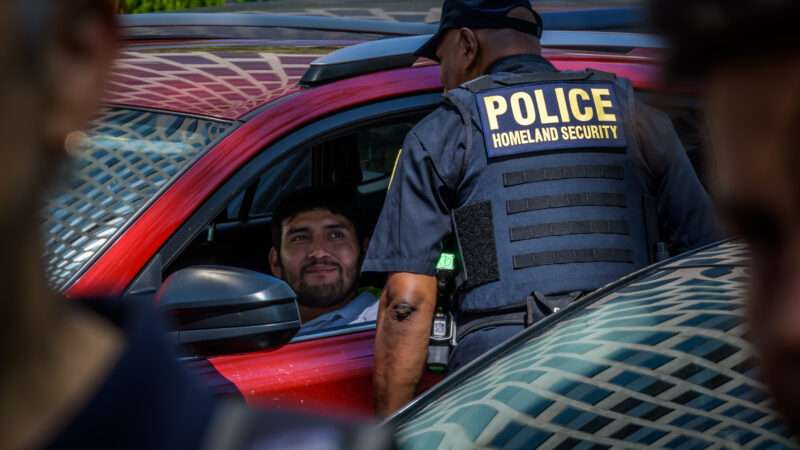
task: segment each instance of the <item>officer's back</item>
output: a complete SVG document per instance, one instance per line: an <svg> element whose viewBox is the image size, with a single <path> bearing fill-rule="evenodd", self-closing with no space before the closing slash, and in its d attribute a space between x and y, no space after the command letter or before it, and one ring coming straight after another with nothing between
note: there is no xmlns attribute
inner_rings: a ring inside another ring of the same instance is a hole
<svg viewBox="0 0 800 450"><path fill-rule="evenodd" d="M559 72L540 55L541 20L525 1L445 1L440 31L418 53L441 61L443 83L448 90L444 104L408 134L363 270L391 273L382 303L376 347L378 404L389 410L407 400L395 392L408 393L426 349L422 331L429 329L436 300L435 265L444 237L455 234L462 270L457 296L458 344L450 361L451 369L471 360L537 320L568 305L577 296L651 263L661 239L689 248L716 238L709 202L667 117L636 102L630 84L609 74L592 71L573 73Z"/></svg>

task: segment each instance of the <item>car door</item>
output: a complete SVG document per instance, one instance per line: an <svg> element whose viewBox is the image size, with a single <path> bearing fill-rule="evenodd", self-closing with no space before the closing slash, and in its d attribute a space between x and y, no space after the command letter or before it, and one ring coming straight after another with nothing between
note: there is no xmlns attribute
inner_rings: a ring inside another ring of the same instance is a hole
<svg viewBox="0 0 800 450"><path fill-rule="evenodd" d="M366 228L373 227L382 204L397 154L405 135L416 122L438 105L440 94L422 94L375 103L341 112L298 130L263 150L258 156L239 170L166 244L154 263L163 268L162 279L183 268L199 264L220 264L268 272L267 256L271 243L270 233L271 213L279 196L295 189L312 185L328 185L333 182L351 184L358 189L362 210L369 211ZM221 394L240 394L249 402L262 405L300 407L368 414L373 412L372 384L373 350L375 322L299 334L290 344L280 348L241 354L229 354L206 358L201 355L190 355L183 360L205 378ZM364 280L361 287L379 293L382 280Z"/></svg>

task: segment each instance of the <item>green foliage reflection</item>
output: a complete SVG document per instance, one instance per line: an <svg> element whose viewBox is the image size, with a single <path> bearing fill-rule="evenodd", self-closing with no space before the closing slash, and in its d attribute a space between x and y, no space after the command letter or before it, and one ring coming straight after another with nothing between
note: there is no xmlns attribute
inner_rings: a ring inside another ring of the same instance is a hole
<svg viewBox="0 0 800 450"><path fill-rule="evenodd" d="M221 6L227 4L226 0L114 0L117 12L122 13L141 13L167 11L174 11L198 7ZM236 0L236 3L243 3L249 0Z"/></svg>

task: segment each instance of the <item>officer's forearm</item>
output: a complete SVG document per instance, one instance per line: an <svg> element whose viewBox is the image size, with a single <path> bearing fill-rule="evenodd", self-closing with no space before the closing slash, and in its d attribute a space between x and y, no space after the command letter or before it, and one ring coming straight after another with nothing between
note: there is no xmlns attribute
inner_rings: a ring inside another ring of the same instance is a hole
<svg viewBox="0 0 800 450"><path fill-rule="evenodd" d="M388 416L412 399L425 364L432 319L436 304L436 278L431 276L403 273L393 273L389 277L381 299L375 348L375 388L377 413L381 416Z"/></svg>

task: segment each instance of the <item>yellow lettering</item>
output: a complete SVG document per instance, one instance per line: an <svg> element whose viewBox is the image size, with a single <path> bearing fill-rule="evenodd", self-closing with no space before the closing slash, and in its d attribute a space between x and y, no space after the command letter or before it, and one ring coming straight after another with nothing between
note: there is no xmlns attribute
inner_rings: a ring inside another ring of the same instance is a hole
<svg viewBox="0 0 800 450"><path fill-rule="evenodd" d="M492 139L494 148L499 148L503 145L502 144L500 136L501 133L493 133L492 135Z"/></svg>
<svg viewBox="0 0 800 450"><path fill-rule="evenodd" d="M521 141L520 133L519 131L509 132L510 145L515 146L520 145Z"/></svg>
<svg viewBox="0 0 800 450"><path fill-rule="evenodd" d="M591 135L592 139L601 139L602 137L599 130L598 131L598 126L594 125L592 125L591 128Z"/></svg>
<svg viewBox="0 0 800 450"><path fill-rule="evenodd" d="M604 97L610 96L610 90L605 88L601 89L592 88L591 90L597 113L598 120L605 122L616 122L616 114L611 114L606 112L606 109L614 107L610 99L604 99Z"/></svg>
<svg viewBox="0 0 800 450"><path fill-rule="evenodd" d="M569 100L573 116L579 121L584 122L592 120L594 115L592 109L588 106L582 107L579 101L579 97L585 102L590 101L590 96L585 90L576 88L569 91Z"/></svg>
<svg viewBox="0 0 800 450"><path fill-rule="evenodd" d="M567 105L565 94L563 88L556 88L555 91L558 106L562 123L569 123L570 121L569 111Z"/></svg>
<svg viewBox="0 0 800 450"><path fill-rule="evenodd" d="M543 141L544 139L541 132L541 129L537 128L535 131L535 143L539 143Z"/></svg>
<svg viewBox="0 0 800 450"><path fill-rule="evenodd" d="M569 140L568 127L560 127L562 138L564 140Z"/></svg>
<svg viewBox="0 0 800 450"><path fill-rule="evenodd" d="M515 121L522 126L528 126L534 123L536 119L536 113L531 96L525 92L517 92L510 97L512 111ZM523 107L522 103L524 103L524 113L523 111Z"/></svg>
<svg viewBox="0 0 800 450"><path fill-rule="evenodd" d="M532 143L532 139L530 131L530 129L525 129L527 130L523 130L524 138L524 143Z"/></svg>
<svg viewBox="0 0 800 450"><path fill-rule="evenodd" d="M510 140L509 133L501 133L501 141L503 146L506 147L510 145Z"/></svg>
<svg viewBox="0 0 800 450"><path fill-rule="evenodd" d="M491 130L496 130L500 127L497 118L507 112L507 101L501 96L489 96L484 98L484 101Z"/></svg>
<svg viewBox="0 0 800 450"><path fill-rule="evenodd" d="M577 138L575 131L575 127L571 126L567 128L569 128L569 134L570 140L576 140Z"/></svg>
<svg viewBox="0 0 800 450"><path fill-rule="evenodd" d="M617 131L617 126L610 126L611 131L613 134L613 138L616 139L618 138Z"/></svg>
<svg viewBox="0 0 800 450"><path fill-rule="evenodd" d="M534 91L536 99L537 107L542 124L549 124L558 123L558 117L548 114L547 107L543 91L540 89Z"/></svg>

